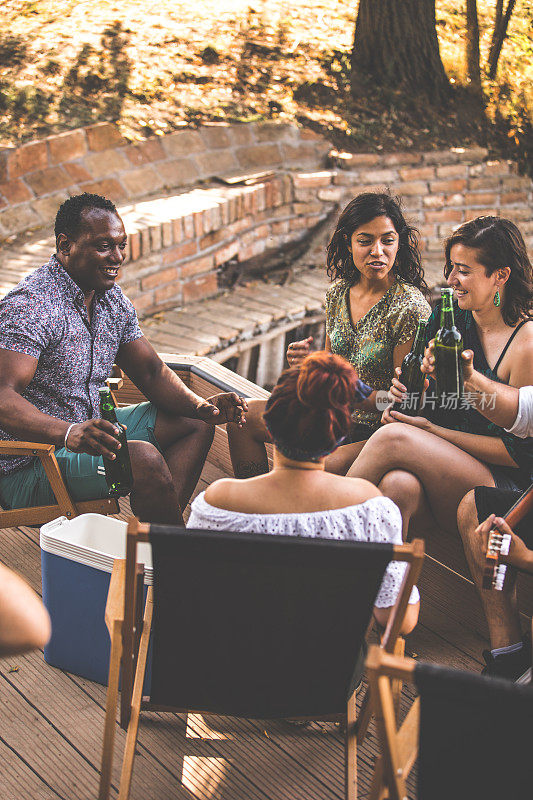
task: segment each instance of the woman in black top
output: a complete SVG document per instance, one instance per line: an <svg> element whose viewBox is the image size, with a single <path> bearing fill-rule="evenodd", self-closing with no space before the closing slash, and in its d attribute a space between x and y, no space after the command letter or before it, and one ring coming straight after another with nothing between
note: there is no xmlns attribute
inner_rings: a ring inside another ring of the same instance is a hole
<svg viewBox="0 0 533 800"><path fill-rule="evenodd" d="M405 535L412 516L428 508L440 527L452 531L457 531L456 516L457 508L463 496L475 486L521 487L530 484L533 471L533 440L516 438L491 422L462 402L457 409L429 409L426 417L412 417L386 410L383 421L389 423L371 437L347 474L370 480L398 504L402 512ZM455 323L463 335L464 347L474 350L474 367L495 380L518 387L533 384L533 272L521 234L513 222L495 217L480 217L461 226L447 241L445 276L455 295ZM426 338L433 338L439 326L440 307L436 307L429 321Z"/></svg>

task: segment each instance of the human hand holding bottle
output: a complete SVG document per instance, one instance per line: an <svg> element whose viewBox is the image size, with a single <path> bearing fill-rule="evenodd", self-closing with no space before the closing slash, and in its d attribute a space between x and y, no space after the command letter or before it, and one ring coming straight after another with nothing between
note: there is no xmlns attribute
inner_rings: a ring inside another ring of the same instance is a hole
<svg viewBox="0 0 533 800"><path fill-rule="evenodd" d="M95 456L100 455L113 461L116 457L116 453L121 447L117 434L117 428L107 420L99 418L95 418L72 425L67 428L68 434L66 445L71 452L84 453Z"/></svg>
<svg viewBox="0 0 533 800"><path fill-rule="evenodd" d="M435 358L434 351L435 339L431 339L425 350L421 370L428 375L434 378L435 376ZM472 350L464 350L461 355L463 379L465 382L471 378L474 372L473 363L474 354Z"/></svg>
<svg viewBox="0 0 533 800"><path fill-rule="evenodd" d="M401 383L399 379L401 374L401 367L396 367L394 371L395 375L392 379L391 386L389 390L390 405L383 412L381 420L382 424L387 424L392 422L403 421L397 416L392 415L392 411L394 403L401 403L405 400L407 393L407 387ZM427 377L424 382L424 386L423 391L425 392L429 384ZM398 411L393 411L394 415L398 414ZM405 415L401 415L402 419Z"/></svg>

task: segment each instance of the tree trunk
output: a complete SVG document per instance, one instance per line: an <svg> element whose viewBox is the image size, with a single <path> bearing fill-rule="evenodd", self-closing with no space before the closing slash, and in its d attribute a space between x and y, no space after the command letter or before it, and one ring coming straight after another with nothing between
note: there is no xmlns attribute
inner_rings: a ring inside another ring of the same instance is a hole
<svg viewBox="0 0 533 800"><path fill-rule="evenodd" d="M488 59L488 63L490 63L493 55L497 39L498 39L499 30L503 20L503 6L504 0L497 0L495 9L494 20L494 25L491 40L491 42Z"/></svg>
<svg viewBox="0 0 533 800"><path fill-rule="evenodd" d="M466 5L466 22L467 38L466 42L467 72L471 87L477 95L481 94L480 60L479 39L479 28L477 8L477 0L467 0Z"/></svg>
<svg viewBox="0 0 533 800"><path fill-rule="evenodd" d="M494 47L491 46L491 52L489 58L489 78L493 81L496 75L497 68L502 46L507 33L508 26L516 1L517 0L508 0L507 8L504 16L499 26L497 31L495 31Z"/></svg>
<svg viewBox="0 0 533 800"><path fill-rule="evenodd" d="M436 30L435 0L360 0L351 59L354 88L357 73L365 74L373 78L377 84L398 87L403 84L412 93L422 93L434 104L439 105L450 92L450 86L441 60Z"/></svg>

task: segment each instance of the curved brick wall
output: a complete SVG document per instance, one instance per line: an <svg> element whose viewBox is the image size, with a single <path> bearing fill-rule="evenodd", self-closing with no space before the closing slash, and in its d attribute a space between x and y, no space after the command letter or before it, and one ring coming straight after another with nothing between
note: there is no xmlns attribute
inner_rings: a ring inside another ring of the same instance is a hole
<svg viewBox="0 0 533 800"><path fill-rule="evenodd" d="M138 220L126 208L124 216L129 238L129 263L121 282L141 313L146 314L177 304L186 304L198 298L215 294L218 289L217 276L223 265L231 259L242 262L267 250L274 250L301 238L331 212L341 208L359 191L391 189L402 197L407 216L420 230L424 267L431 286L443 279L443 241L456 226L467 219L483 214L506 216L518 224L533 257L533 183L527 178L518 176L512 161L482 161L486 154L477 150L441 152L435 164L435 154L361 155L341 160L342 169L287 172L256 186L196 190L171 200L136 205Z"/></svg>
<svg viewBox="0 0 533 800"><path fill-rule="evenodd" d="M277 174L268 180L254 185L233 187L221 186L188 192L174 197L142 202L121 210L128 235L127 263L119 278L120 285L134 303L139 314L143 316L177 305L187 305L195 300L214 295L219 291L219 275L228 262L240 263L278 251L285 246L301 241L335 209L335 203L295 201L294 175Z"/></svg>
<svg viewBox="0 0 533 800"><path fill-rule="evenodd" d="M533 256L533 182L519 174L511 161L489 160L483 148L388 154L331 154L328 142L293 126L280 124L216 126L184 130L135 144L126 144L115 126L103 123L84 128L18 147L0 149L0 239L33 228L46 226L37 248L3 247L0 264L8 269L0 275L4 292L29 270L43 261L53 249L50 224L60 203L70 193L86 190L104 193L117 202L128 232L128 266L119 280L142 316L216 294L220 289L219 274L229 261L242 262L301 240L331 212L336 212L360 191L388 189L401 196L408 218L419 227L428 283L434 284L442 280L443 240L459 223L483 213L509 217L519 225ZM213 176L263 171L272 170L276 173L253 185L213 185ZM327 153L331 169L325 169Z"/></svg>
<svg viewBox="0 0 533 800"><path fill-rule="evenodd" d="M48 224L54 217L58 206L68 195L86 191L102 194L121 204L192 185L216 176L291 166L316 165L330 149L329 144L309 131L290 125L277 123L204 126L198 129L185 129L160 137L154 137L138 143L127 143L116 126L104 122L19 146L0 148L0 240L27 230L36 229Z"/></svg>

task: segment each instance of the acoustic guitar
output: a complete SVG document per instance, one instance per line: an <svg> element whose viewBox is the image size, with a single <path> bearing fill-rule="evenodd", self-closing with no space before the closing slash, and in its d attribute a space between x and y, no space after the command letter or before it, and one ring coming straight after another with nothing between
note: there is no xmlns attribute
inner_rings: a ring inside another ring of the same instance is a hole
<svg viewBox="0 0 533 800"><path fill-rule="evenodd" d="M499 563L500 556L508 555L511 542L510 534L504 534L496 528L490 530L482 579L482 588L502 591L504 586L507 564ZM511 529L522 520L533 508L533 483L518 499L503 517Z"/></svg>

